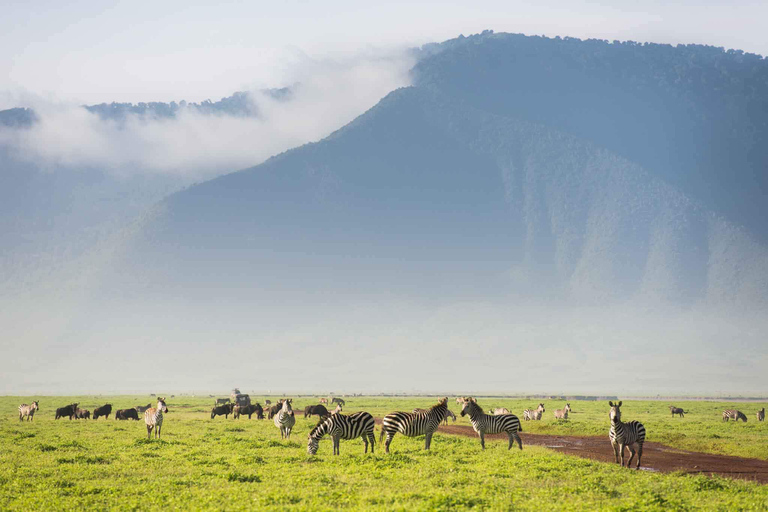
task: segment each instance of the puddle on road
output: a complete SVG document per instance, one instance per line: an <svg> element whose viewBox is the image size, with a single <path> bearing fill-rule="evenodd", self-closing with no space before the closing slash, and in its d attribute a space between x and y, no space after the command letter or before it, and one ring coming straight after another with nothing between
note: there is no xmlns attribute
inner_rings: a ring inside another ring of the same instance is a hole
<svg viewBox="0 0 768 512"><path fill-rule="evenodd" d="M545 445L545 447L550 448L563 448L566 446L564 445Z"/></svg>
<svg viewBox="0 0 768 512"><path fill-rule="evenodd" d="M642 467L642 465L639 469L643 471L654 472L659 472L659 470L651 467Z"/></svg>

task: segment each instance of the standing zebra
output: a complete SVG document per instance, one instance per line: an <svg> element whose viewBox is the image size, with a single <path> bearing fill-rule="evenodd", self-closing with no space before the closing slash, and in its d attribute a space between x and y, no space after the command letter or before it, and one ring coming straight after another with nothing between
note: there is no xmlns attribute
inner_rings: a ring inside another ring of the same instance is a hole
<svg viewBox="0 0 768 512"><path fill-rule="evenodd" d="M669 406L671 413L673 417L677 414L678 415L682 418L684 417L685 412L682 408L678 408L674 406Z"/></svg>
<svg viewBox="0 0 768 512"><path fill-rule="evenodd" d="M334 455L339 455L339 449L340 439L350 440L362 437L365 447L365 453L367 453L369 441L371 445L371 453L373 453L375 443L374 430L375 422L373 416L366 412L359 412L349 415L333 414L313 428L308 436L307 453L314 456L318 450L319 442L326 433L330 435L333 441L333 451Z"/></svg>
<svg viewBox="0 0 768 512"><path fill-rule="evenodd" d="M635 420L625 423L621 422L621 413L620 409L622 402L620 401L616 404L609 400L610 410L611 427L609 433L609 437L614 451L616 462L619 463L619 451L621 454L621 460L620 465L624 466L624 452L625 445L629 450L631 454L626 467L630 467L633 458L635 454L634 443L638 444L637 452L638 456L636 469L639 469L641 462L643 444L645 440L646 431L641 422Z"/></svg>
<svg viewBox="0 0 768 512"><path fill-rule="evenodd" d="M544 404L541 402L535 410L529 409L524 410L524 420L541 420L542 415L545 411Z"/></svg>
<svg viewBox="0 0 768 512"><path fill-rule="evenodd" d="M765 419L765 408L764 406L761 410L757 411L756 417L758 422L763 422Z"/></svg>
<svg viewBox="0 0 768 512"><path fill-rule="evenodd" d="M424 413L393 412L383 418L380 439L380 444L386 434L385 452L389 454L389 447L396 433L399 432L408 437L415 437L421 435L425 435L425 449L430 449L431 440L434 433L447 414L447 398L446 396Z"/></svg>
<svg viewBox="0 0 768 512"><path fill-rule="evenodd" d="M287 399L282 401L282 408L275 414L273 419L274 425L280 429L281 434L281 438L290 439L291 430L295 424L295 417L292 408L292 399Z"/></svg>
<svg viewBox="0 0 768 512"><path fill-rule="evenodd" d="M571 404L567 403L564 409L558 409L554 411L554 415L556 419L562 419L567 420L568 418L568 414L571 410L570 405Z"/></svg>
<svg viewBox="0 0 768 512"><path fill-rule="evenodd" d="M157 397L157 407L147 409L144 413L144 420L147 427L148 436L148 440L151 439L151 434L154 427L155 430L155 437L159 440L161 433L161 429L163 421L163 412L167 413L168 409L164 399Z"/></svg>
<svg viewBox="0 0 768 512"><path fill-rule="evenodd" d="M507 433L509 441L508 449L510 450L516 440L522 451L522 442L518 432L522 430L519 418L513 414L488 415L484 413L482 409L473 397L464 397L461 413L462 417L468 414L474 430L479 434L482 449L486 448L484 439L486 434L495 434L503 432Z"/></svg>
<svg viewBox="0 0 768 512"><path fill-rule="evenodd" d="M723 421L728 421L732 419L737 422L740 419L747 423L747 417L741 411L735 410L725 410L722 415Z"/></svg>
<svg viewBox="0 0 768 512"><path fill-rule="evenodd" d="M34 415L36 411L39 407L39 401L33 401L31 405L25 404L21 404L18 409L19 411L19 420L22 421L24 416L29 421L33 420Z"/></svg>

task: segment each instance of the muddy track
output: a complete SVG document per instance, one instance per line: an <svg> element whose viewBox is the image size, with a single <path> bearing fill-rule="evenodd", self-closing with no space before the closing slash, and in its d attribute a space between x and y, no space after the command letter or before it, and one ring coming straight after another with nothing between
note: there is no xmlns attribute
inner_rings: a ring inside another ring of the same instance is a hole
<svg viewBox="0 0 768 512"><path fill-rule="evenodd" d="M677 471L690 474L715 475L752 481L768 485L768 460L746 458L695 452L677 449L660 443L644 442L641 470L668 473ZM543 446L558 452L610 463L614 463L614 454L607 435L599 437L585 437L535 434L520 432L524 447L528 445ZM440 425L439 433L464 436L476 438L479 447L479 438L470 425ZM486 439L507 439L506 433L495 435L486 435ZM630 457L627 450L626 458ZM376 423L381 423L377 418Z"/></svg>

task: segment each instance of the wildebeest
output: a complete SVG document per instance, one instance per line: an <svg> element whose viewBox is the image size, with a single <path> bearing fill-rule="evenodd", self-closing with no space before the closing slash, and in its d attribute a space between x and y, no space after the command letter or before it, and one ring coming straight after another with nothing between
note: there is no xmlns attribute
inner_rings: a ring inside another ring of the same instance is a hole
<svg viewBox="0 0 768 512"><path fill-rule="evenodd" d="M682 418L683 417L685 412L682 408L678 408L674 406L669 406L671 413L673 417L677 414L678 415Z"/></svg>
<svg viewBox="0 0 768 512"><path fill-rule="evenodd" d="M344 400L341 398L337 397L333 397L330 404L337 403L344 407L346 405Z"/></svg>
<svg viewBox="0 0 768 512"><path fill-rule="evenodd" d="M137 412L137 413L142 414L148 409L151 408L152 404L150 403L149 403L145 406L136 406L135 408Z"/></svg>
<svg viewBox="0 0 768 512"><path fill-rule="evenodd" d="M67 417L71 420L74 418L77 408L78 403L74 403L67 406L57 409L55 419L59 419L61 417Z"/></svg>
<svg viewBox="0 0 768 512"><path fill-rule="evenodd" d="M99 407L94 410L93 415L93 419L95 420L102 416L108 419L112 411L112 404L106 404L103 406Z"/></svg>
<svg viewBox="0 0 768 512"><path fill-rule="evenodd" d="M318 415L321 419L329 416L329 412L325 406L320 404L316 405L310 405L305 408L304 413L304 418L309 418L313 415Z"/></svg>
<svg viewBox="0 0 768 512"><path fill-rule="evenodd" d="M211 419L214 419L218 415L224 415L227 419L229 414L232 414L234 406L234 404L229 403L224 405L214 407L211 411Z"/></svg>
<svg viewBox="0 0 768 512"><path fill-rule="evenodd" d="M137 410L134 407L129 409L117 410L115 413L115 420L125 420L132 419L138 421L139 418Z"/></svg>
<svg viewBox="0 0 768 512"><path fill-rule="evenodd" d="M728 421L731 419L737 421L740 419L747 423L747 417L741 411L735 410L725 410L722 417L724 421Z"/></svg>
<svg viewBox="0 0 768 512"><path fill-rule="evenodd" d="M571 410L570 404L568 403L567 402L565 408L561 409L558 409L554 411L554 415L556 419L562 419L566 420L568 419L568 415Z"/></svg>
<svg viewBox="0 0 768 512"><path fill-rule="evenodd" d="M265 399L265 405L271 405L272 403L270 399Z"/></svg>
<svg viewBox="0 0 768 512"><path fill-rule="evenodd" d="M91 415L90 411L78 408L77 408L75 412L75 419L90 419Z"/></svg>
<svg viewBox="0 0 768 512"><path fill-rule="evenodd" d="M264 419L263 408L257 403L244 406L236 405L233 409L233 415L234 419L238 419L240 415L247 415L250 420L253 413L257 414L257 419Z"/></svg>
<svg viewBox="0 0 768 512"><path fill-rule="evenodd" d="M268 410L268 419L273 419L276 414L281 410L283 400L281 399L282 400L278 400L276 404L272 405Z"/></svg>
<svg viewBox="0 0 768 512"><path fill-rule="evenodd" d="M35 413L39 408L39 401L34 401L30 404L21 404L19 407L19 419L21 422L25 416L28 422L32 420Z"/></svg>
<svg viewBox="0 0 768 512"><path fill-rule="evenodd" d="M761 410L757 411L756 417L758 422L761 422L765 420L765 408L764 406Z"/></svg>

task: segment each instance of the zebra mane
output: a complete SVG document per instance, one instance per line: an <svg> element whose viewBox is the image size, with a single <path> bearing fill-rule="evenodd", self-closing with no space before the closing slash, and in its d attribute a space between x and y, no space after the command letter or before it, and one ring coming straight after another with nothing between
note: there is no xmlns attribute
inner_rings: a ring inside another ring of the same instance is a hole
<svg viewBox="0 0 768 512"><path fill-rule="evenodd" d="M429 411L432 411L442 406L446 408L447 410L447 398L443 398L445 399L442 399L436 404L430 407Z"/></svg>

